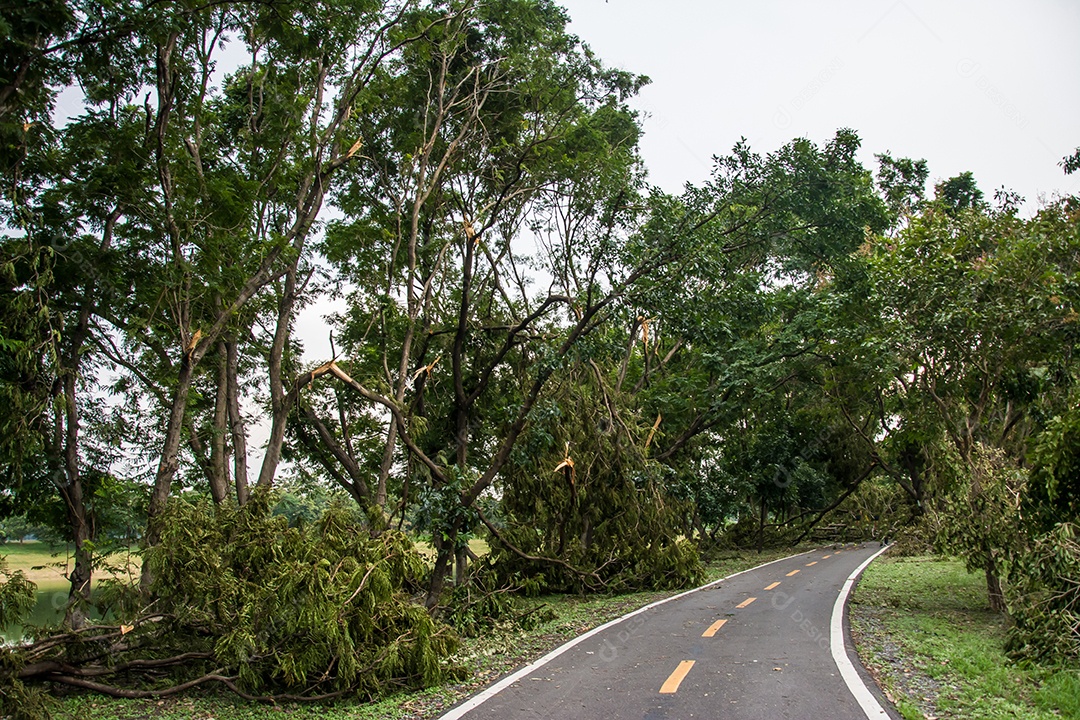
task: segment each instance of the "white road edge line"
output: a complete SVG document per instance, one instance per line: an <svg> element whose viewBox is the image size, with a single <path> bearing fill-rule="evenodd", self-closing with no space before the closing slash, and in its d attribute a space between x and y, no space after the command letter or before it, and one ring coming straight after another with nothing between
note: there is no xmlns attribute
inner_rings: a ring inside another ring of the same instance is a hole
<svg viewBox="0 0 1080 720"><path fill-rule="evenodd" d="M507 687L538 669L580 643L610 627L659 606L713 586L742 574L773 564L811 553L817 550L811 550L768 562L705 584L701 586L652 603L601 625L567 642L530 664L509 675L441 716L438 720L457 720Z"/></svg>
<svg viewBox="0 0 1080 720"><path fill-rule="evenodd" d="M890 546L885 546L862 563L846 580L835 602L831 618L830 637L831 652L836 665L847 686L869 719L886 718L890 717L882 707L859 675L848 656L844 639L844 614L849 594L855 582L867 566L875 559L887 550Z"/></svg>

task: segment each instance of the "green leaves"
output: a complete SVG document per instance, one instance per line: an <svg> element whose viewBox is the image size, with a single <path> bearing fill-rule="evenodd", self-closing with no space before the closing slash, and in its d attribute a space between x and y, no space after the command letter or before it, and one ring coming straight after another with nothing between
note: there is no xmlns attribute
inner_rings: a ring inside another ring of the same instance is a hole
<svg viewBox="0 0 1080 720"><path fill-rule="evenodd" d="M983 193L977 186L972 173L968 171L939 183L935 187L935 200L946 213L954 216L966 211L978 211L986 209L987 205L983 199Z"/></svg>
<svg viewBox="0 0 1080 720"><path fill-rule="evenodd" d="M1080 446L1080 412L1073 402L1071 407L1061 415L1051 418L1043 430L1032 442L1030 460L1032 468L1030 490L1025 499L1024 510L1041 529L1048 530L1054 527L1056 523L1068 522L1080 515L1080 455L1077 451Z"/></svg>
<svg viewBox="0 0 1080 720"><path fill-rule="evenodd" d="M451 670L444 661L455 644L454 637L408 598L425 571L424 563L405 536L389 531L374 539L361 527L357 511L335 501L316 523L289 528L283 517L272 515L273 498L258 492L244 508L175 501L162 519L162 543L145 551L144 561L154 570L157 609L176 613L175 642L193 651L203 647L213 652L211 663L239 673L241 686L253 694L285 691L315 695L345 691L368 697L378 695L391 686L423 687L445 678Z"/></svg>
<svg viewBox="0 0 1080 720"><path fill-rule="evenodd" d="M1080 588L1075 581L1080 575L1080 527L1071 522L1062 522L1049 531L1035 538L1030 550L1016 559L1010 569L1009 577L1014 584L1010 597L1011 624L1006 648L1014 657L1050 663L1063 663L1074 666L1080 658Z"/></svg>
<svg viewBox="0 0 1080 720"><path fill-rule="evenodd" d="M894 158L887 152L875 156L879 162L877 185L893 217L893 222L897 223L921 209L925 195L925 186L930 171L925 160L913 160L906 158Z"/></svg>
<svg viewBox="0 0 1080 720"><path fill-rule="evenodd" d="M21 623L34 607L36 600L36 585L28 580L21 570L12 572L8 570L5 559L0 555L0 627L6 627Z"/></svg>

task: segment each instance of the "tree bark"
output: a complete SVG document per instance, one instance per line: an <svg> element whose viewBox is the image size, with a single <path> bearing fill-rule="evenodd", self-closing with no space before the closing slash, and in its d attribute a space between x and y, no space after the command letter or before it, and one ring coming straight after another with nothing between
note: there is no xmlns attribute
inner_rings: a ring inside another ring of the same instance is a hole
<svg viewBox="0 0 1080 720"><path fill-rule="evenodd" d="M911 495L915 502L915 509L913 514L917 517L924 514L924 495L922 470L924 462L921 448L917 449L907 448L901 455L900 459L908 474L911 488Z"/></svg>
<svg viewBox="0 0 1080 720"><path fill-rule="evenodd" d="M211 470L209 481L211 495L214 503L220 505L225 501L228 493L227 456L226 446L227 424L227 405L228 381L226 352L224 343L218 343L218 368L211 446Z"/></svg>
<svg viewBox="0 0 1080 720"><path fill-rule="evenodd" d="M584 550L587 551L592 548L592 530L591 519L588 514L584 514L582 520L583 528L581 534L581 542Z"/></svg>
<svg viewBox="0 0 1080 720"><path fill-rule="evenodd" d="M286 422L293 403L287 402L287 395L283 381L283 361L295 305L299 256L289 266L285 274L284 285L279 302L277 324L269 355L268 369L271 398L272 421L271 430L257 484L261 487L269 487L273 482L280 461L284 440Z"/></svg>
<svg viewBox="0 0 1080 720"><path fill-rule="evenodd" d="M437 528L433 537L433 543L436 547L437 553L435 564L425 600L425 606L429 611L437 605L445 586L445 581L450 571L450 567L455 555L455 548L458 530L456 521L449 529L449 534L445 537L440 535Z"/></svg>
<svg viewBox="0 0 1080 720"><path fill-rule="evenodd" d="M74 544L74 566L69 578L70 584L69 597L65 610L65 625L78 630L85 624L86 616L84 608L90 599L92 572L92 557L85 543L92 538L88 520L79 465L79 415L75 392L78 363L76 358L74 367L69 369L64 378L66 432L64 449L65 481L60 493L65 502Z"/></svg>
<svg viewBox="0 0 1080 720"><path fill-rule="evenodd" d="M468 580L468 573L469 551L468 545L463 545L455 549L455 585L460 587L465 585Z"/></svg>
<svg viewBox="0 0 1080 720"><path fill-rule="evenodd" d="M146 536L146 544L152 546L158 544L161 536L159 524L159 519L166 506L171 489L171 483L179 465L179 453L188 399L193 379L194 370L189 353L185 352L181 361L157 473L148 508L148 522ZM151 578L148 566L144 565L141 575L141 588L148 592Z"/></svg>
<svg viewBox="0 0 1080 720"><path fill-rule="evenodd" d="M301 442L310 443L309 447L328 471L350 494L360 507L366 511L372 523L372 530L378 532L385 530L389 525L382 507L373 505L373 498L369 487L364 479L364 471L354 458L334 437L330 430L309 406L299 402L298 409L316 431L323 452L315 452L314 439L307 436L306 432L300 436ZM326 456L325 451L345 470L348 477L343 477L333 467Z"/></svg>
<svg viewBox="0 0 1080 720"><path fill-rule="evenodd" d="M985 573L989 604L992 611L1000 613L1005 613L1007 609L1001 584L993 559L988 557L985 567Z"/></svg>
<svg viewBox="0 0 1080 720"><path fill-rule="evenodd" d="M381 510L385 510L387 499L387 487L389 474L392 466L397 437L397 424L391 419L387 433L387 438L377 480L375 499L375 505ZM403 398L398 398L399 403Z"/></svg>
<svg viewBox="0 0 1080 720"><path fill-rule="evenodd" d="M237 501L240 506L245 505L249 497L247 459L246 430L244 420L240 410L238 379L238 347L236 341L231 339L225 341L226 357L227 391L227 404L234 459L234 477Z"/></svg>
<svg viewBox="0 0 1080 720"><path fill-rule="evenodd" d="M62 391L64 396L63 445L65 483L57 483L66 507L74 545L75 563L69 579L71 584L65 614L65 624L74 629L82 628L86 619L84 609L90 598L92 575L92 558L87 544L93 534L85 501L80 466L80 417L77 394L77 383L81 373L82 351L90 334L90 320L94 304L95 284L92 279L88 284L67 351L57 355L62 358L59 370L62 380ZM113 229L122 212L117 207L107 218L102 236L101 251L111 247Z"/></svg>

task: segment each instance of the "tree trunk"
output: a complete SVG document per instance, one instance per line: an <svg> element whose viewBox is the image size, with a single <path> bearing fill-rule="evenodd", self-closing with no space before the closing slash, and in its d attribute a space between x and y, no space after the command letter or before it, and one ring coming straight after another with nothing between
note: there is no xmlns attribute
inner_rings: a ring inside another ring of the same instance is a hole
<svg viewBox="0 0 1080 720"><path fill-rule="evenodd" d="M249 499L247 460L246 429L239 403L238 374L238 347L235 341L228 339L225 343L226 353L227 388L227 403L234 458L234 477L238 505L243 506Z"/></svg>
<svg viewBox="0 0 1080 720"><path fill-rule="evenodd" d="M301 425L298 434L300 441L305 444L332 477L350 493L356 503L363 509L371 524L371 530L375 533L381 533L389 527L388 520L381 507L375 507L369 487L364 479L365 471L348 451L337 442L330 430L309 406L298 402L298 410L316 432L320 446L316 447L315 438L310 437L305 427ZM341 475L331 461L331 457L345 470L347 477Z"/></svg>
<svg viewBox="0 0 1080 720"><path fill-rule="evenodd" d="M380 510L385 510L387 499L387 486L388 478L393 462L394 453L397 436L397 427L395 422L391 419L387 433L387 438L383 457L380 466L376 489L375 502L376 507Z"/></svg>
<svg viewBox="0 0 1080 720"><path fill-rule="evenodd" d="M908 448L901 454L901 461L907 471L915 505L912 516L917 517L924 515L924 493L922 472L923 464L922 449L914 450Z"/></svg>
<svg viewBox="0 0 1080 720"><path fill-rule="evenodd" d="M80 629L86 622L85 608L90 598L92 571L92 558L86 543L91 537L80 474L78 446L79 438L79 414L75 395L78 359L73 359L76 368L71 368L64 378L65 410L66 427L64 448L65 480L61 492L66 508L74 542L74 567L69 577L70 583L69 597L65 610L65 624L73 629Z"/></svg>
<svg viewBox="0 0 1080 720"><path fill-rule="evenodd" d="M211 471L209 481L211 495L214 503L219 505L225 501L228 491L226 440L227 430L227 387L228 383L226 351L223 343L218 343L218 371L211 448Z"/></svg>
<svg viewBox="0 0 1080 720"><path fill-rule="evenodd" d="M990 608L993 612L1003 613L1007 610L1001 585L1000 578L998 577L995 564L992 559L988 558L986 562L985 571L987 589Z"/></svg>
<svg viewBox="0 0 1080 720"><path fill-rule="evenodd" d="M179 465L179 453L187 404L193 379L194 367L187 352L181 362L161 454L148 509L145 543L149 546L157 545L161 538L159 519L165 509L171 489L171 483ZM148 591L151 581L149 566L143 565L140 584L144 592Z"/></svg>
<svg viewBox="0 0 1080 720"><path fill-rule="evenodd" d="M469 551L468 544L458 547L455 551L455 585L460 587L466 584L468 580L468 573Z"/></svg>
<svg viewBox="0 0 1080 720"><path fill-rule="evenodd" d="M587 552L592 547L592 527L590 517L587 513L582 517L583 529L581 535L581 541L583 549Z"/></svg>
<svg viewBox="0 0 1080 720"><path fill-rule="evenodd" d="M63 366L59 368L64 399L63 420L58 419L57 430L63 425L64 483L58 483L61 496L65 503L74 545L74 567L69 578L71 584L65 614L65 624L73 629L79 629L86 623L85 608L90 599L92 575L92 558L87 543L93 536L84 496L80 467L80 416L77 395L77 382L81 372L82 349L89 336L93 286L89 285L73 333ZM119 216L119 211L115 210L108 219L103 233L102 250L111 246L112 228ZM59 445L61 439L58 431L56 439Z"/></svg>
<svg viewBox="0 0 1080 720"><path fill-rule="evenodd" d="M272 485L280 461L285 435L286 423L292 404L288 399L283 380L284 376L283 363L295 305L299 255L286 270L283 289L279 301L277 322L274 338L269 352L268 371L271 400L272 417L271 430L257 484L261 487L268 487Z"/></svg>
<svg viewBox="0 0 1080 720"><path fill-rule="evenodd" d="M442 538L437 528L433 536L433 542L437 551L436 561L431 577L425 602L425 606L430 610L436 606L445 586L445 580L450 571L450 566L455 556L455 549L458 530L456 523L450 529L448 537Z"/></svg>

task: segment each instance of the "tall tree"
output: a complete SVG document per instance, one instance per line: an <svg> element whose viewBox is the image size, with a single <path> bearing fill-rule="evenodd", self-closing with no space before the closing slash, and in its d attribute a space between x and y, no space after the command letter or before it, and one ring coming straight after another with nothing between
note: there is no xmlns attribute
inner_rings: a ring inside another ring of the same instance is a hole
<svg viewBox="0 0 1080 720"><path fill-rule="evenodd" d="M140 395L126 408L148 426L128 447L156 464L147 540L152 544L185 448L219 500L225 497L227 454L233 453L237 500L247 498L247 451L242 406L254 398L242 390L240 373L245 366L270 394L271 437L258 476L259 484L270 485L280 463L285 421L303 384L288 363L293 322L312 262L308 242L335 173L354 159L360 144L345 125L378 66L443 18L441 11L401 32L397 28L409 6L360 1L344 5L277 2L133 8L67 6L71 19L93 17L72 40L68 26L44 31L50 38L18 43L37 78L55 57L61 66L39 82L43 128L29 135L16 183L5 195L5 212L23 232L4 243L28 268L8 273L26 306L34 295L21 291L47 285L51 364L45 382L56 399L56 418L42 444L65 470L57 489L68 502L77 549L87 537L80 474L88 462L79 449L81 405L106 370L120 373L122 390ZM82 113L58 132L50 126L48 98L70 77L82 87ZM227 75L218 71L230 42L244 48L248 61ZM79 549L72 584L85 599L90 571ZM19 338L24 359L37 351ZM49 143L54 131L62 138L57 151ZM163 428L153 417L164 414Z"/></svg>
<svg viewBox="0 0 1080 720"><path fill-rule="evenodd" d="M800 387L818 382L820 360L830 352L830 288L849 263L849 256L864 242L867 227L880 231L890 224L886 208L874 191L872 176L855 158L860 139L845 129L822 147L801 138L764 157L742 143L718 160L713 180L700 188L691 188L680 198L668 198L656 203L642 240L681 226L690 229L680 241L679 261L641 279L630 298L631 335L618 362L617 388L632 395L632 405L657 426L651 456L675 469L705 502L724 495L708 477L720 478L741 497L726 512L702 511L717 523L745 508L744 497L763 525L770 509L783 512L800 489L776 475L806 467L804 453L819 462L826 444L790 434L781 418L798 411L797 398L820 396L820 389ZM774 443L771 460L751 474L742 469L734 477L715 460L711 446L719 446L721 455L740 457L750 443ZM808 502L818 502L810 488L817 471L805 475ZM766 427L777 431L771 438L764 437ZM751 426L763 432L751 440ZM702 462L715 470L701 474Z"/></svg>
<svg viewBox="0 0 1080 720"><path fill-rule="evenodd" d="M550 2L502 2L479 3L415 44L377 78L382 96L396 99L357 113L357 133L365 138L363 157L338 201L348 219L329 228L327 252L355 288L343 335L350 352L350 377L338 368L339 377L367 400L390 411L373 503L382 507L399 441L409 449L411 483L427 476L430 490L454 498L450 515L439 520L433 534L438 552L429 601L436 602L448 568L460 553L459 535L471 506L497 479L546 384L559 367L556 361L594 328L602 311L626 283L610 274L615 241L628 217L639 178L636 122L622 102L642 85L643 78L605 68L565 30L566 14ZM524 243L537 246L536 261L552 279L547 291L532 292ZM347 422L339 422L337 446L348 454ZM308 416L320 436L333 428L314 412ZM340 456L345 472L361 463Z"/></svg>
<svg viewBox="0 0 1080 720"><path fill-rule="evenodd" d="M982 496L987 453L982 447L1000 450L1013 465L1024 465L1028 439L1038 430L1056 398L1062 398L1061 383L1069 383L1076 314L1070 295L1075 273L1076 229L1063 203L1046 208L1027 221L1010 210L992 211L983 206L966 207L943 194L892 241L878 242L871 258L876 304L883 320L878 342L886 344L896 356L894 385L909 407L921 408L919 417L939 431L963 466L972 503ZM997 550L988 535L982 545L971 549L973 561L985 569L992 606L1004 609L995 558ZM977 196L969 187L963 197Z"/></svg>

